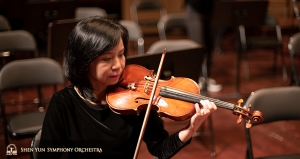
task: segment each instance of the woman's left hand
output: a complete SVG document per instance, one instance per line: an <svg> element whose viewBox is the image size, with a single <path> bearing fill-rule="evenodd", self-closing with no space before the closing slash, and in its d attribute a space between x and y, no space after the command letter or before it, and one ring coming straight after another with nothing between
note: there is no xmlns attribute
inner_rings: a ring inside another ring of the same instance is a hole
<svg viewBox="0 0 300 159"><path fill-rule="evenodd" d="M201 107L197 102L195 105L196 113L191 117L189 125L183 130L179 133L179 137L183 143L190 139L193 135L198 129L205 120L211 113L217 109L216 105L208 100L202 100L200 101Z"/></svg>

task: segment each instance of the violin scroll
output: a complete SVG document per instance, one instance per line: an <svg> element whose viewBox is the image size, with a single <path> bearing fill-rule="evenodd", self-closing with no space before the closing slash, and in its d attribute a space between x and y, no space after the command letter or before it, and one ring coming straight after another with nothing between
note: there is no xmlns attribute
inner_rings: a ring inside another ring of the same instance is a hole
<svg viewBox="0 0 300 159"><path fill-rule="evenodd" d="M263 119L263 113L259 111L255 110L254 109L253 113L250 112L251 106L251 104L249 104L247 109L243 108L241 105L243 101L241 98L238 102L238 105L234 108L233 113L234 114L239 116L239 118L237 120L238 125L240 122L241 124L242 119L245 119L249 121L246 124L246 128L250 128L252 126L251 122L259 122L263 121L264 117Z"/></svg>

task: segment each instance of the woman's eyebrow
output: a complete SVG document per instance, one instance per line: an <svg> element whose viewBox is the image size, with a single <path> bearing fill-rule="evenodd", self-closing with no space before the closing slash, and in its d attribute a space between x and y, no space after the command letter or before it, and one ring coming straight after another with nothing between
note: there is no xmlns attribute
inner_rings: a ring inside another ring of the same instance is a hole
<svg viewBox="0 0 300 159"><path fill-rule="evenodd" d="M103 56L105 54L113 54L112 50L107 50L104 54L103 52ZM118 53L124 52L125 50L125 48L123 48L119 50Z"/></svg>

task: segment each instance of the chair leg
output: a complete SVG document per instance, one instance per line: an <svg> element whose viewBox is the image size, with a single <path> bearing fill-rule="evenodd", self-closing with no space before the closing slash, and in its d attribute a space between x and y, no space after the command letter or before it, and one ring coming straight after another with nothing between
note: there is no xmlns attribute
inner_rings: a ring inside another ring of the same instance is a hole
<svg viewBox="0 0 300 159"><path fill-rule="evenodd" d="M244 56L243 61L244 72L245 80L248 81L250 80L249 66L248 61L247 52L246 51L243 53L241 54L245 54L242 56Z"/></svg>
<svg viewBox="0 0 300 159"><path fill-rule="evenodd" d="M291 53L290 55L291 67L292 71L291 69L291 80L290 85L296 84L294 85L299 86L300 86L300 83L296 68L295 64L294 57Z"/></svg>
<svg viewBox="0 0 300 159"><path fill-rule="evenodd" d="M5 149L9 144L9 138L8 131L6 127L7 123L6 121L2 122L3 124L3 131L4 137ZM6 120L7 119L3 119L1 120Z"/></svg>
<svg viewBox="0 0 300 159"><path fill-rule="evenodd" d="M144 53L144 39L143 38L139 38L137 41L137 47L138 53L139 55L143 55Z"/></svg>
<svg viewBox="0 0 300 159"><path fill-rule="evenodd" d="M291 84L291 85L294 84L297 86L300 86L300 79L298 78L300 78L297 73L293 72L292 74L291 81L292 79Z"/></svg>
<svg viewBox="0 0 300 159"><path fill-rule="evenodd" d="M212 123L212 119L211 114L208 118L209 122L210 137L211 149L211 157L215 157L216 156L215 147L215 143L214 136L213 131L214 133Z"/></svg>
<svg viewBox="0 0 300 159"><path fill-rule="evenodd" d="M277 56L279 51L281 58L281 68L283 77L283 81L287 81L287 72L284 58L284 54L282 50L282 48L276 48L274 51L274 58L273 67L273 71L276 72L277 62Z"/></svg>
<svg viewBox="0 0 300 159"><path fill-rule="evenodd" d="M300 86L299 76L298 78L297 76L297 80L296 85L299 86Z"/></svg>
<svg viewBox="0 0 300 159"><path fill-rule="evenodd" d="M41 112L45 111L45 104L43 92L43 88L39 85L40 86L37 86L38 95L39 101L38 106L38 110Z"/></svg>
<svg viewBox="0 0 300 159"><path fill-rule="evenodd" d="M288 77L287 79L287 71L285 63L284 54L281 48L280 50L281 58L282 68L283 80L286 81L287 81Z"/></svg>
<svg viewBox="0 0 300 159"><path fill-rule="evenodd" d="M193 137L202 136L210 136L210 143L211 153L211 157L215 157L216 156L215 147L214 133L213 132L212 119L211 114L206 121L207 121L208 125L209 131L205 132L204 129L204 125L202 125L199 129L193 136Z"/></svg>
<svg viewBox="0 0 300 159"><path fill-rule="evenodd" d="M0 119L2 123L3 127L3 131L4 135L5 146L7 146L9 142L8 139L8 131L6 126L7 124L6 114L4 113L6 113L5 108L3 97L1 91L0 94L0 102L1 114Z"/></svg>
<svg viewBox="0 0 300 159"><path fill-rule="evenodd" d="M243 25L240 25L238 28L240 40L241 51L241 55L243 60L244 70L245 80L250 80L249 71L248 59L247 54L247 45L246 38L245 29Z"/></svg>
<svg viewBox="0 0 300 159"><path fill-rule="evenodd" d="M247 135L245 135L247 143L246 152L246 159L253 159L252 145L251 140L250 130L247 128L245 130L245 134Z"/></svg>
<svg viewBox="0 0 300 159"><path fill-rule="evenodd" d="M1 119L3 127L4 140L5 148L6 149L9 144L9 136L7 126L7 120L5 116L5 112L4 108L5 109L3 104L2 102L1 104ZM0 95L1 103L3 99L2 100L2 95L0 92ZM10 156L8 155L5 157L8 159L10 159Z"/></svg>
<svg viewBox="0 0 300 159"><path fill-rule="evenodd" d="M273 72L276 72L277 62L277 58L278 52L276 48L274 50L273 65Z"/></svg>

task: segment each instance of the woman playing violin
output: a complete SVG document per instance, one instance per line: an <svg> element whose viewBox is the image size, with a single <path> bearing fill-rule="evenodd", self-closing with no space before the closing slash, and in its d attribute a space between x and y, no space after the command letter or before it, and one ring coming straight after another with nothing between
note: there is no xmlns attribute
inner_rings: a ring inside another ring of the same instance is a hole
<svg viewBox="0 0 300 159"><path fill-rule="evenodd" d="M139 135L144 118L144 111L137 115L124 115L115 113L111 110L106 101L106 96L107 88L117 84L125 67L125 56L127 52L128 34L127 30L117 22L96 16L85 19L79 22L70 34L64 57L64 64L65 74L71 85L54 94L49 104L43 125L40 146L45 148L65 148L69 149L68 157L71 158L133 158ZM191 117L188 125L170 136L164 128L162 121L155 110L151 110L143 138L150 153L159 158L170 158L185 146L191 142L191 137L203 122L211 113L217 109L215 104L207 100L202 100L195 104L196 113ZM45 152L38 153L39 158L59 158L64 151L62 149L57 152L51 152L49 149Z"/></svg>

